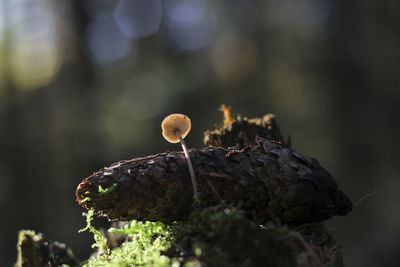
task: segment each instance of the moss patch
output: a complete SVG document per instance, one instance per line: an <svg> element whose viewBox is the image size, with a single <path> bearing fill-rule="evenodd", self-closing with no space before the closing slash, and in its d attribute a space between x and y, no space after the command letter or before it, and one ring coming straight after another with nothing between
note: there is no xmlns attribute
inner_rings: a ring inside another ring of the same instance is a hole
<svg viewBox="0 0 400 267"><path fill-rule="evenodd" d="M132 221L120 228L110 228L107 233L108 239L117 237L124 242L107 252L103 244L110 244L100 232L91 226L91 219L87 219L88 225L85 229L91 230L95 237L95 247L102 248L82 265L87 266L196 266L200 264L204 266L298 266L342 266L341 251L335 244L330 233L320 224L306 224L295 229L290 229L286 226L281 226L274 224L259 225L248 219L240 212L230 205L222 203L216 206L193 212L187 221L168 225L158 222L144 222Z"/></svg>
<svg viewBox="0 0 400 267"><path fill-rule="evenodd" d="M284 237L288 234L288 230L284 228L268 228L255 224L247 219L230 205L221 204L193 214L187 223L181 225L177 232L173 245L170 250L174 250L186 259L203 263L206 266L296 266L295 251L295 246L291 245Z"/></svg>

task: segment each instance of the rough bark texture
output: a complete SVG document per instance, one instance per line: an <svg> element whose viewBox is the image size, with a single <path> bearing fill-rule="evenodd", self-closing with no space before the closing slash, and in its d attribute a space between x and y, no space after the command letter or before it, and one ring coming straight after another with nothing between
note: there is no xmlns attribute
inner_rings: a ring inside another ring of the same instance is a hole
<svg viewBox="0 0 400 267"><path fill-rule="evenodd" d="M60 266L64 264L67 264L71 266L79 266L79 261L74 255L70 249L66 247L66 245L58 242L49 240L44 238L43 234L39 233L38 234L33 231L29 230L21 230L18 235L18 241L17 248L18 252L17 261L14 266L17 267L25 267L48 266L48 267L55 266Z"/></svg>
<svg viewBox="0 0 400 267"><path fill-rule="evenodd" d="M214 206L222 200L237 205L249 215L260 220L277 220L292 225L326 220L335 215L346 215L352 208L351 200L344 195L331 175L313 158L302 155L280 143L258 138L256 145L239 150L219 148L206 148L190 151L198 183L201 207ZM125 220L131 219L169 222L186 219L193 207L193 192L186 162L182 152L169 152L148 157L118 162L95 173L81 182L76 191L78 203L87 209L93 208L97 212L107 216L112 219Z"/></svg>

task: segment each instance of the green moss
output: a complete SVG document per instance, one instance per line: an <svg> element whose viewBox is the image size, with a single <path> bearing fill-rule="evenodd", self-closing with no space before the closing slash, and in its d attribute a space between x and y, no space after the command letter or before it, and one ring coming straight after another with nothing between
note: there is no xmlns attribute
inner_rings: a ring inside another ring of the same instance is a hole
<svg viewBox="0 0 400 267"><path fill-rule="evenodd" d="M86 191L84 194L88 196L81 200L81 203L88 202L92 200L92 198L97 198L102 197L114 191L119 185L120 184L115 183L114 184L107 188L103 188L100 184L98 187L98 191L97 193L95 192Z"/></svg>
<svg viewBox="0 0 400 267"><path fill-rule="evenodd" d="M98 190L99 196L103 196L108 194L115 190L119 185L120 184L114 183L113 185L107 188L103 189L101 185L99 185Z"/></svg>
<svg viewBox="0 0 400 267"><path fill-rule="evenodd" d="M94 211L89 209L86 220L87 226L84 228L79 230L79 233L89 230L92 234L93 232L95 242L92 246L92 248L99 248L101 253L104 258L108 259L109 254L109 250L107 245L107 241L103 236L100 231L93 227L91 223L93 219Z"/></svg>
<svg viewBox="0 0 400 267"><path fill-rule="evenodd" d="M89 201L91 201L91 198L90 197L86 197L80 202L83 203Z"/></svg>
<svg viewBox="0 0 400 267"><path fill-rule="evenodd" d="M201 211L193 213L188 222L181 225L176 234L176 237L173 244L173 248L187 259L201 262L206 266L296 266L296 261L294 255L295 248L285 237L289 231L285 228L277 228L273 227L269 228L259 226L245 218L241 212L237 212L233 207L222 203L217 206L208 208Z"/></svg>
<svg viewBox="0 0 400 267"><path fill-rule="evenodd" d="M91 226L93 212L89 212L87 221L88 225L84 230L89 230L94 234L95 242L94 246L102 249L97 253L81 265L88 266L195 266L199 263L203 266L216 266L220 267L239 266L318 266L322 264L329 266L342 266L341 252L332 240L330 233L319 224L309 224L293 229L275 224L259 225L250 220L232 206L222 203L216 206L194 211L187 221L168 225L158 222L145 222L131 221L121 228L110 228L107 235L111 238L118 237L123 242L108 253L104 253L107 242L100 232ZM324 247L324 253L319 249Z"/></svg>
<svg viewBox="0 0 400 267"><path fill-rule="evenodd" d="M163 251L170 247L173 235L174 226L167 226L160 222L145 222L131 221L122 228L110 228L107 232L114 234L122 235L126 236L126 241L121 244L121 246L113 249L107 254L101 254L93 257L82 265L86 266L175 266L179 266L179 262L178 259L172 259L162 254ZM100 239L97 235L102 234L97 230L93 230L88 219L88 226L83 230L88 229L94 234L96 242L95 242L94 246L99 247L103 246L105 238L102 235Z"/></svg>
<svg viewBox="0 0 400 267"><path fill-rule="evenodd" d="M97 254L82 265L87 266L193 266L200 262L208 266L253 266L258 263L265 264L265 266L275 266L283 263L283 266L294 266L293 248L281 237L287 234L286 230L265 229L251 222L231 206L223 203L217 206L194 212L187 222L176 223L172 225L166 225L160 222L145 222L131 221L122 228L109 228L108 233L126 236L126 241L106 254L106 241L99 231L91 226L93 211L89 212L87 220L88 226L80 231L88 230L94 234L95 242L93 246L101 249L103 253Z"/></svg>

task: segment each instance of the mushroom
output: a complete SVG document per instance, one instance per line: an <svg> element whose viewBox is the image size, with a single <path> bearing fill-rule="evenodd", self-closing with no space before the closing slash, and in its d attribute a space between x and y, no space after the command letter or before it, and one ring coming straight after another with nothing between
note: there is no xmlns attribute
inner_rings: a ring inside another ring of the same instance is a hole
<svg viewBox="0 0 400 267"><path fill-rule="evenodd" d="M187 161L192 183L194 194L195 203L199 203L199 199L197 189L197 184L192 164L188 150L185 143L183 139L187 136L191 128L191 122L188 116L181 114L176 113L168 115L163 121L161 125L163 137L170 143L176 143L180 142L185 156Z"/></svg>

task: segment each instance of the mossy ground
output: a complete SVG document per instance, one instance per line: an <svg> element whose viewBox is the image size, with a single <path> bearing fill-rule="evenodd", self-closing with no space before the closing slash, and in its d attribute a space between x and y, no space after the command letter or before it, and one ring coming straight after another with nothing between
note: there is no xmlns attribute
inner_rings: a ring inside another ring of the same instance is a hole
<svg viewBox="0 0 400 267"><path fill-rule="evenodd" d="M88 230L94 234L95 243L92 246L98 248L97 253L93 254L91 258L81 264L85 266L170 266L177 261L161 254L165 250L170 247L173 235L174 226L168 226L160 222L145 222L131 221L121 228L110 227L106 236L114 238L117 236L126 240L112 250L108 248L109 241L100 231L94 228L91 224L93 212L89 212L87 218L87 227L79 231ZM177 262L176 266L180 266Z"/></svg>
<svg viewBox="0 0 400 267"><path fill-rule="evenodd" d="M160 222L144 222L132 221L120 228L109 228L106 236L110 239L117 238L124 241L113 248L109 250L110 241L91 225L92 213L88 214L88 225L85 229L93 232L95 239L94 247L99 249L90 259L81 264L85 266L225 266L319 266L325 264L332 266L341 266L340 250L334 244L330 238L330 234L318 225L307 225L296 230L274 224L259 225L243 216L241 212L236 210L232 206L223 203L219 205L194 212L186 222L175 223L171 225L166 225ZM302 236L302 231L313 237L312 241Z"/></svg>

